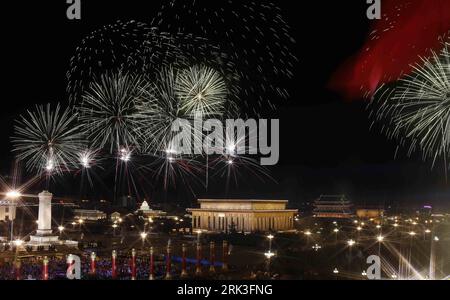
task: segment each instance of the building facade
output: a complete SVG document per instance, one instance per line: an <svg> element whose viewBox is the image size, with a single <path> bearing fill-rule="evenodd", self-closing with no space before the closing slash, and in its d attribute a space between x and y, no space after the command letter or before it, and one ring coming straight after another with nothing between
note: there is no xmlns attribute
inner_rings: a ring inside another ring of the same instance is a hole
<svg viewBox="0 0 450 300"><path fill-rule="evenodd" d="M313 216L319 218L329 218L344 219L353 218L355 215L355 211L352 202L347 199L345 195L321 195L314 203Z"/></svg>
<svg viewBox="0 0 450 300"><path fill-rule="evenodd" d="M383 218L384 214L384 210L380 208L357 208L356 211L356 216L360 219L379 219Z"/></svg>
<svg viewBox="0 0 450 300"><path fill-rule="evenodd" d="M199 199L200 208L192 208L187 210L192 213L192 224L193 230L202 230L214 232L228 232L232 230L239 232L274 231L286 231L294 229L294 216L298 210L286 209L288 201L284 200L249 200L227 199Z"/></svg>
<svg viewBox="0 0 450 300"><path fill-rule="evenodd" d="M16 217L16 206L12 205L0 205L0 221L10 221L15 219Z"/></svg>
<svg viewBox="0 0 450 300"><path fill-rule="evenodd" d="M85 221L95 221L107 219L107 214L101 211L97 210L89 210L79 209L75 209L74 212L74 218L78 220L81 219Z"/></svg>

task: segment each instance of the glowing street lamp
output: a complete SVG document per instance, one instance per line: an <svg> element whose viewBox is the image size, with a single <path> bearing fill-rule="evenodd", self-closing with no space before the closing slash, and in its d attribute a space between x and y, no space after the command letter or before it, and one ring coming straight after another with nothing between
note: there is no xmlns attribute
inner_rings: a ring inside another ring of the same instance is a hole
<svg viewBox="0 0 450 300"><path fill-rule="evenodd" d="M320 245L316 244L313 246L312 245L312 250L313 248L316 252L322 248Z"/></svg>
<svg viewBox="0 0 450 300"><path fill-rule="evenodd" d="M417 234L413 231L412 231L410 232L409 233L410 236L414 236Z"/></svg>
<svg viewBox="0 0 450 300"><path fill-rule="evenodd" d="M425 233L429 234L427 233L431 233L431 230L430 229L426 229L425 232Z"/></svg>
<svg viewBox="0 0 450 300"><path fill-rule="evenodd" d="M58 229L60 234L61 235L65 229L64 226L60 225L59 227L58 225Z"/></svg>
<svg viewBox="0 0 450 300"><path fill-rule="evenodd" d="M383 242L384 238L382 235L378 235L377 237L377 241L379 242Z"/></svg>
<svg viewBox="0 0 450 300"><path fill-rule="evenodd" d="M334 268L333 273L334 273L336 277L336 281L338 278L339 270L336 268Z"/></svg>
<svg viewBox="0 0 450 300"><path fill-rule="evenodd" d="M13 244L17 247L19 247L23 245L24 243L24 241L19 239L15 240L14 239Z"/></svg>
<svg viewBox="0 0 450 300"><path fill-rule="evenodd" d="M10 199L11 200L16 200L21 197L21 193L19 191L13 190L11 190L6 193L6 198ZM14 230L14 218L12 218L11 221L11 230L10 235L11 235L10 239L11 241L13 240Z"/></svg>
<svg viewBox="0 0 450 300"><path fill-rule="evenodd" d="M21 197L22 196L20 192L13 190L12 190L8 192L7 191L6 196L9 200L10 199L14 200Z"/></svg>
<svg viewBox="0 0 450 300"><path fill-rule="evenodd" d="M356 229L358 230L356 231L361 231L362 229L361 225L360 227L359 225Z"/></svg>
<svg viewBox="0 0 450 300"><path fill-rule="evenodd" d="M347 243L350 247L354 245L355 245L356 242L353 240L351 239L347 241Z"/></svg>
<svg viewBox="0 0 450 300"><path fill-rule="evenodd" d="M146 232L142 232L141 234L140 232L140 236L142 240L142 247L144 247L146 239L148 235Z"/></svg>
<svg viewBox="0 0 450 300"><path fill-rule="evenodd" d="M338 233L340 231L338 230L340 229L337 228L333 229L334 234L335 233Z"/></svg>
<svg viewBox="0 0 450 300"><path fill-rule="evenodd" d="M271 234L270 233L267 237L269 240L269 252L271 252L272 245L272 241L274 238L275 237Z"/></svg>

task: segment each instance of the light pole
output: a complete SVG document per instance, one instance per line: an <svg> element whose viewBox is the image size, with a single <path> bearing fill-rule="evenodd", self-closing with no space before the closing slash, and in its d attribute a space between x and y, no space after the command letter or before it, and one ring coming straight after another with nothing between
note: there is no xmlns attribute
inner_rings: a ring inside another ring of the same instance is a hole
<svg viewBox="0 0 450 300"><path fill-rule="evenodd" d="M15 190L8 191L5 195L8 200L14 201L20 198L22 195L21 193ZM14 220L15 216L12 216L11 219L10 239L11 243L13 241L14 237Z"/></svg>
<svg viewBox="0 0 450 300"><path fill-rule="evenodd" d="M59 227L58 225L59 234L60 232L60 238L65 228L63 227L65 226L60 225Z"/></svg>
<svg viewBox="0 0 450 300"><path fill-rule="evenodd" d="M381 234L377 236L378 246L378 255L381 259L381 243L383 242L384 238Z"/></svg>
<svg viewBox="0 0 450 300"><path fill-rule="evenodd" d="M336 281L338 278L339 270L336 268L334 268L333 273L335 276Z"/></svg>
<svg viewBox="0 0 450 300"><path fill-rule="evenodd" d="M356 242L352 239L351 239L347 241L347 243L349 247L349 261L348 259L349 265L349 269L351 269L352 255L352 248L355 244Z"/></svg>
<svg viewBox="0 0 450 300"><path fill-rule="evenodd" d="M113 235L115 238L116 234L116 228L119 226L117 224L113 224L112 226L113 230Z"/></svg>
<svg viewBox="0 0 450 300"><path fill-rule="evenodd" d="M270 251L267 252L264 253L264 254L267 259L267 271L270 277L270 273L271 261L272 257L276 254Z"/></svg>
<svg viewBox="0 0 450 300"><path fill-rule="evenodd" d="M266 237L269 239L269 252L271 252L272 246L272 241L274 237L272 234L270 234Z"/></svg>
<svg viewBox="0 0 450 300"><path fill-rule="evenodd" d="M307 247L309 245L309 241L310 237L312 234L313 233L309 230L306 230L304 234L306 235L307 241Z"/></svg>
<svg viewBox="0 0 450 300"><path fill-rule="evenodd" d="M140 235L142 240L142 247L143 249L145 245L145 241L146 239L148 234L146 232L142 232Z"/></svg>
<svg viewBox="0 0 450 300"><path fill-rule="evenodd" d="M335 243L337 246L338 240L338 235L339 229L338 228L334 228L333 231L335 234Z"/></svg>

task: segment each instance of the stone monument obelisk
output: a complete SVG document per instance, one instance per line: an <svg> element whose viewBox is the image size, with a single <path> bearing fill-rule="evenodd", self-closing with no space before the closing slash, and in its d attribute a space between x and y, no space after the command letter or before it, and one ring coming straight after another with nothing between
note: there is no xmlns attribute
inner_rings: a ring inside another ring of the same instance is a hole
<svg viewBox="0 0 450 300"><path fill-rule="evenodd" d="M30 236L30 245L41 246L48 246L58 242L58 236L52 235L51 222L52 210L51 201L53 195L47 191L43 191L38 195L39 199L38 225L38 228L35 235Z"/></svg>
<svg viewBox="0 0 450 300"><path fill-rule="evenodd" d="M38 235L43 236L47 236L52 234L51 225L51 218L52 214L51 207L52 194L47 191L43 191L38 195L39 199L38 225L37 234Z"/></svg>

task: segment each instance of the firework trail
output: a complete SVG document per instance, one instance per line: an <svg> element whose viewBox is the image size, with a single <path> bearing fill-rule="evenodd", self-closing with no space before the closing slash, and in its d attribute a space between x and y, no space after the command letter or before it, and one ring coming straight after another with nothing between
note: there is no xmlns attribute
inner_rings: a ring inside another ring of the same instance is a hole
<svg viewBox="0 0 450 300"><path fill-rule="evenodd" d="M59 103L54 110L49 104L45 106L38 106L32 111L28 111L27 115L22 115L16 122L12 139L13 149L18 159L26 162L26 166L28 170L40 173L44 172L50 175L54 173L58 174L71 169L77 165L78 161L78 154L85 142L84 136L80 126L77 122L77 114L73 114L69 108L62 110Z"/></svg>
<svg viewBox="0 0 450 300"><path fill-rule="evenodd" d="M403 78L392 88L381 88L378 92L381 103L375 110L377 120L386 121L389 125L387 132L389 137L399 139L401 145L409 144L409 154L419 150L422 154L424 159L431 158L434 164L439 157L443 158L446 165L450 157L450 70L449 44L447 41L441 54L433 53L430 58L423 58L421 62L413 66L413 72Z"/></svg>

